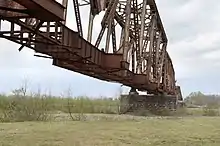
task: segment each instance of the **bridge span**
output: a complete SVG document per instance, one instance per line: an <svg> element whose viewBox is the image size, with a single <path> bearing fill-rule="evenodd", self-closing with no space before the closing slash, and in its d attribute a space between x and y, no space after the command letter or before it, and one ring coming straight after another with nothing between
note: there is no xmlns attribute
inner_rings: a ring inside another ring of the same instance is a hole
<svg viewBox="0 0 220 146"><path fill-rule="evenodd" d="M166 99L167 96L172 97L172 101L176 104L178 100L182 100L180 87L176 85L175 73L171 58L167 51L167 47L168 41L156 4L154 0L83 0L73 0L73 4L77 27L77 31L72 30L66 26L66 20L68 4L68 0L0 0L0 21L8 21L10 26L9 29L0 29L0 37L7 39L21 45L18 49L20 51L25 47L32 49L37 53L42 55L35 55L39 57L51 58L53 61L53 65L86 75L102 80L113 82L117 82L132 88L131 93L136 93L136 90L143 91L156 96L163 96L164 98L158 98L158 100ZM88 30L88 34L85 38L82 23L82 12L79 8L86 5L90 6L89 23ZM92 41L94 31L93 26L94 18L102 12L105 12L100 23L101 29L93 45ZM104 47L100 47L100 44L104 44ZM116 34L120 31L119 36Z"/></svg>

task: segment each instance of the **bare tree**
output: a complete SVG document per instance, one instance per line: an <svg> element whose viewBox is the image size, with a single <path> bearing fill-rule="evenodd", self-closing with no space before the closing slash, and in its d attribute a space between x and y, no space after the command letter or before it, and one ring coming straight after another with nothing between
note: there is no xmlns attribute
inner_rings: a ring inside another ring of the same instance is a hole
<svg viewBox="0 0 220 146"><path fill-rule="evenodd" d="M24 78L22 81L22 86L21 84L20 92L21 92L23 97L25 97L27 94L29 83L29 82L28 78Z"/></svg>
<svg viewBox="0 0 220 146"><path fill-rule="evenodd" d="M37 97L39 97L40 99L41 95L41 87L42 86L38 85L37 93Z"/></svg>
<svg viewBox="0 0 220 146"><path fill-rule="evenodd" d="M75 120L73 116L72 115L71 107L73 107L73 106L70 102L71 97L72 99L72 92L70 86L67 91L68 104L67 108L68 106L68 111L70 116L72 120Z"/></svg>
<svg viewBox="0 0 220 146"><path fill-rule="evenodd" d="M13 95L17 96L21 96L25 97L27 94L29 84L29 80L26 78L25 77L22 81L21 86L17 89L15 89L12 91Z"/></svg>

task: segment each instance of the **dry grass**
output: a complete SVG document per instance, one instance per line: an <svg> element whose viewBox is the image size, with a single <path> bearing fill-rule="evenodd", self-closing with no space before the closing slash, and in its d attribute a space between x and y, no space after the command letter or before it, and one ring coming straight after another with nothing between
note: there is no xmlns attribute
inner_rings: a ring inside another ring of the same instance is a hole
<svg viewBox="0 0 220 146"><path fill-rule="evenodd" d="M193 146L197 146L201 145L206 146L220 146L220 117L201 117L167 118L138 118L129 120L123 116L119 116L120 120L104 120L74 121L45 122L31 122L9 123L4 123L0 124L0 145L4 146L72 146L121 146L129 145L138 146L148 145L149 146L156 146L160 145L167 146L183 146L188 145Z"/></svg>

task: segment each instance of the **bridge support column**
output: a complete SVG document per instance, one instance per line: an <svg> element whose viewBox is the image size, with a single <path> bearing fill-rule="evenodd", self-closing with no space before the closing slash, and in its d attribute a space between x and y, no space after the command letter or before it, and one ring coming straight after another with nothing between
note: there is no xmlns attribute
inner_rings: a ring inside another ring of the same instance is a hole
<svg viewBox="0 0 220 146"><path fill-rule="evenodd" d="M123 114L130 113L134 113L142 110L146 110L150 112L155 113L158 111L167 110L175 110L177 107L176 97L175 96L161 95L139 95L137 91L134 89L132 89L129 94L130 95L121 95L120 104L120 113Z"/></svg>

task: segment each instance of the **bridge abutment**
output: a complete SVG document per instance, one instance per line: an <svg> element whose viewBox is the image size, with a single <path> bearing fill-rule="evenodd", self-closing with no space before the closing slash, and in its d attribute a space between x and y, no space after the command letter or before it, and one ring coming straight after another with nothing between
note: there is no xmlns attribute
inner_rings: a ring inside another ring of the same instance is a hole
<svg viewBox="0 0 220 146"><path fill-rule="evenodd" d="M150 111L151 113L155 113L159 111L168 110L174 110L178 108L177 99L175 96L163 95L139 95L137 91L133 89L132 89L128 95L121 95L120 102L120 113L123 114L129 113L133 113L137 111L146 110Z"/></svg>

